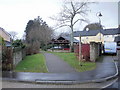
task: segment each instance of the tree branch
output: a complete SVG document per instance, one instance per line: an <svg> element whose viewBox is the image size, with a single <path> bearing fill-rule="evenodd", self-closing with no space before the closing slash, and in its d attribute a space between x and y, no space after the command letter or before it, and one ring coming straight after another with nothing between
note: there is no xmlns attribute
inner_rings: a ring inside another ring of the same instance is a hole
<svg viewBox="0 0 120 90"><path fill-rule="evenodd" d="M81 3L83 4L74 12L78 12L83 6L87 4L86 2Z"/></svg>
<svg viewBox="0 0 120 90"><path fill-rule="evenodd" d="M62 25L61 25L54 28L52 29L55 30L66 26L70 27L70 25L64 25L66 24Z"/></svg>

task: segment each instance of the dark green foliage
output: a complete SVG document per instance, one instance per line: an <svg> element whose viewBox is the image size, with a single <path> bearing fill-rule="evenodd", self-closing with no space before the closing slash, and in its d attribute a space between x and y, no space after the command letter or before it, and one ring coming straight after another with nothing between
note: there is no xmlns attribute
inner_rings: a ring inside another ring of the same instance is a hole
<svg viewBox="0 0 120 90"><path fill-rule="evenodd" d="M41 47L42 50L47 51L48 49L52 49L54 45L52 44L46 44L48 45L42 44Z"/></svg>
<svg viewBox="0 0 120 90"><path fill-rule="evenodd" d="M15 49L16 47L21 49L25 48L25 43L24 45L22 41L17 39L18 40L13 41L12 45Z"/></svg>
<svg viewBox="0 0 120 90"><path fill-rule="evenodd" d="M18 40L18 39L14 41L13 41L12 45L13 49L13 52L21 51L21 50L25 49L26 45L21 41L23 40Z"/></svg>
<svg viewBox="0 0 120 90"><path fill-rule="evenodd" d="M15 40L14 42L13 40L12 46L15 47L25 48L25 44L22 44L24 43L20 40Z"/></svg>

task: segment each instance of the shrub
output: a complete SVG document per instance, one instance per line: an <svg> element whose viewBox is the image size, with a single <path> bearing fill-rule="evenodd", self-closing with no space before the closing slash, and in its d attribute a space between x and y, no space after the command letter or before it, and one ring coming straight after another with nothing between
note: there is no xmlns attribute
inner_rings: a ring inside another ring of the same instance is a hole
<svg viewBox="0 0 120 90"><path fill-rule="evenodd" d="M35 42L34 42L31 44L27 44L26 53L28 55L36 54L39 53L40 45L41 44L37 41Z"/></svg>
<svg viewBox="0 0 120 90"><path fill-rule="evenodd" d="M16 47L25 48L25 44L22 44L24 43L20 40L15 40L12 44L13 47Z"/></svg>
<svg viewBox="0 0 120 90"><path fill-rule="evenodd" d="M3 46L2 49L2 69L3 71L6 70L8 71L13 69L12 66L12 48L10 46L9 48L5 46Z"/></svg>

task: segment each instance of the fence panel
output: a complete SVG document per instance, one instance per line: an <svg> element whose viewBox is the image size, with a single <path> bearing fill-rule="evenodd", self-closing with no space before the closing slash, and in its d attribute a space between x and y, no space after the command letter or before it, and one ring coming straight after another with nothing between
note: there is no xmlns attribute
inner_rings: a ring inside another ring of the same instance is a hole
<svg viewBox="0 0 120 90"><path fill-rule="evenodd" d="M89 61L90 59L90 44L83 44L81 45L82 51L81 49L82 55L82 59L85 59L85 61ZM74 47L74 51L77 57L79 57L79 45L75 45Z"/></svg>

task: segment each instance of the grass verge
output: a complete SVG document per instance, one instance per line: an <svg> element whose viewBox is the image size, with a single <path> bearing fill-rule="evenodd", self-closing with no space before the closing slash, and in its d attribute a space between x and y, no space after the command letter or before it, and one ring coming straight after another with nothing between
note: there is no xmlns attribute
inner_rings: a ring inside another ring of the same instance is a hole
<svg viewBox="0 0 120 90"><path fill-rule="evenodd" d="M54 54L58 56L66 62L72 67L76 69L76 71L81 72L92 70L96 68L96 64L94 62L79 62L79 60L76 57L74 53L51 52ZM80 64L82 64L80 65ZM81 65L83 65L81 66Z"/></svg>
<svg viewBox="0 0 120 90"><path fill-rule="evenodd" d="M46 66L45 62L45 58L44 58L43 54L36 54L34 55L27 56L16 66L15 71L18 72L39 72L44 73L48 72Z"/></svg>

